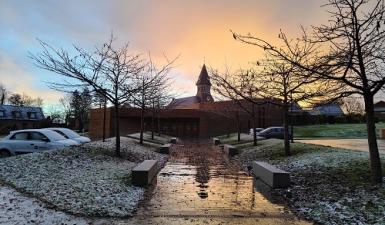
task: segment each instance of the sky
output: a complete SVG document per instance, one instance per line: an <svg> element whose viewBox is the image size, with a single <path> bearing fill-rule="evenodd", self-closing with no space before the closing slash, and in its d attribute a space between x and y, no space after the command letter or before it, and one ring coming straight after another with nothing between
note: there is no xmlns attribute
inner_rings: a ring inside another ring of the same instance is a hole
<svg viewBox="0 0 385 225"><path fill-rule="evenodd" d="M60 97L65 94L49 89L47 81L60 81L62 76L39 69L27 55L39 53L41 49L37 39L43 40L53 46L68 49L75 44L91 50L95 46L108 40L112 31L118 43L128 43L133 52L150 53L157 63L162 64L164 57L173 58L180 55L172 72L175 90L182 96L194 95L196 91L195 83L203 63L212 68L221 68L225 65L236 68L245 67L263 54L260 49L237 42L233 39L230 30L245 34L250 33L275 43L280 29L294 36L300 32L300 26L318 25L328 20L325 8L319 7L326 1L322 0L198 0L191 1L175 0L75 0L41 0L37 1L19 0L0 0L0 81L12 92L26 93L34 97L42 97L46 105L57 104Z"/></svg>

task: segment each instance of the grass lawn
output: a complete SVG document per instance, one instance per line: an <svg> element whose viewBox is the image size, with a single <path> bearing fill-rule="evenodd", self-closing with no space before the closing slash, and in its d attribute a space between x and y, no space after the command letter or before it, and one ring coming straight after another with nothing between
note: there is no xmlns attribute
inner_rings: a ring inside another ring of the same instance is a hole
<svg viewBox="0 0 385 225"><path fill-rule="evenodd" d="M151 132L144 132L143 135L144 142L150 145L154 144L152 145L155 147L159 147L164 144L169 143L172 137L167 135L161 134L159 137L155 132L154 137L154 139L151 139ZM139 140L140 136L140 133L135 133L127 135L127 137L132 138L136 140Z"/></svg>
<svg viewBox="0 0 385 225"><path fill-rule="evenodd" d="M360 124L334 124L318 125L296 126L294 128L294 137L297 138L366 138L366 123ZM377 133L379 135L378 129L385 129L385 123L376 123Z"/></svg>
<svg viewBox="0 0 385 225"><path fill-rule="evenodd" d="M241 133L240 136L241 141L239 143L238 141L238 137L237 133L232 133L228 136L229 135L224 135L216 137L216 138L220 139L221 143L224 144L230 144L232 145L244 143L251 142L253 141L253 136L249 135L250 134Z"/></svg>
<svg viewBox="0 0 385 225"><path fill-rule="evenodd" d="M352 151L314 145L298 143L292 144L292 156L288 157L284 156L283 144L282 140L269 139L260 141L258 147L252 146L246 147L242 149L238 158L244 166L250 165L252 161L257 160L266 161L278 167L291 173L292 186L288 189L276 189L278 193L286 198L287 202L300 214L309 219L322 224L385 224L385 185L372 184L370 181L370 175L368 159L368 153ZM385 156L382 156L382 160L385 160Z"/></svg>
<svg viewBox="0 0 385 225"><path fill-rule="evenodd" d="M132 168L145 159L155 159L159 161L160 165L164 164L167 158L166 156L156 153L152 147L136 145L135 141L126 137L121 137L121 146L122 158L118 158L114 156L114 138L109 139L105 142L100 141L92 142L82 146L55 151L48 151L40 153L35 153L0 159L0 181L13 187L22 192L27 193L49 204L58 209L75 214L90 216L102 216L123 217L130 216L137 207L138 202L143 198L144 190L143 188L132 186L130 182L130 176Z"/></svg>

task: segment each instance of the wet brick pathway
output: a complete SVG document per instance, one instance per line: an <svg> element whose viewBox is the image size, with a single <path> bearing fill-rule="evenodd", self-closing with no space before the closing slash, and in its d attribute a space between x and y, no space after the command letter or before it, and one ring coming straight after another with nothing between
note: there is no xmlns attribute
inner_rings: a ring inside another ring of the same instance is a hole
<svg viewBox="0 0 385 225"><path fill-rule="evenodd" d="M173 146L170 153L170 160L158 175L157 182L133 219L119 222L116 224L216 224L308 224L307 222L299 220L290 212L280 205L274 204L267 200L260 192L256 191L253 178L247 175L238 165L223 154L219 147L212 146L209 142L186 141Z"/></svg>

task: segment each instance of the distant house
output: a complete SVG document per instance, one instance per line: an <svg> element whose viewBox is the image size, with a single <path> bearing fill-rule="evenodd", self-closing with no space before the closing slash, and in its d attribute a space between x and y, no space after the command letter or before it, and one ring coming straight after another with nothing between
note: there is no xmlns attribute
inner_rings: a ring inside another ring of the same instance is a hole
<svg viewBox="0 0 385 225"><path fill-rule="evenodd" d="M0 134L7 134L11 130L23 129L38 128L40 127L41 123L45 118L42 109L38 107L18 106L6 105L0 105Z"/></svg>
<svg viewBox="0 0 385 225"><path fill-rule="evenodd" d="M375 117L376 117L381 120L385 120L385 101L380 101L374 104L374 109Z"/></svg>
<svg viewBox="0 0 385 225"><path fill-rule="evenodd" d="M339 117L344 115L344 113L340 106L339 105L334 103L329 103L331 104L325 104L317 106L316 105L313 109L313 112L318 112L318 115L330 116Z"/></svg>
<svg viewBox="0 0 385 225"><path fill-rule="evenodd" d="M299 104L295 102L294 102L290 105L289 109L289 113L292 115L303 114L305 112Z"/></svg>

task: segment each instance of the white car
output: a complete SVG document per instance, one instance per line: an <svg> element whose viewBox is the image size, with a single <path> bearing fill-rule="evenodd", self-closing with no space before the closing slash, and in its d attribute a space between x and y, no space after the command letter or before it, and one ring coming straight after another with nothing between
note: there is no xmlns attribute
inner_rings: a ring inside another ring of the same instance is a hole
<svg viewBox="0 0 385 225"><path fill-rule="evenodd" d="M259 135L257 134L265 129L263 128L255 128L257 135ZM254 130L252 127L250 130L250 133L248 134L253 135L254 134Z"/></svg>
<svg viewBox="0 0 385 225"><path fill-rule="evenodd" d="M26 153L46 151L47 150L52 150L61 149L66 147L80 145L76 141L70 140L55 132L50 130L40 129L30 129L26 130L11 131L9 135L4 138L0 142L0 157L5 157L13 155Z"/></svg>
<svg viewBox="0 0 385 225"><path fill-rule="evenodd" d="M79 143L80 144L89 143L91 140L87 137L81 136L77 133L67 128L54 127L52 128L44 128L46 129L54 131L65 137L65 138L73 140Z"/></svg>

